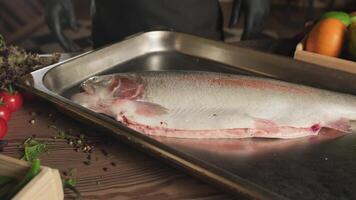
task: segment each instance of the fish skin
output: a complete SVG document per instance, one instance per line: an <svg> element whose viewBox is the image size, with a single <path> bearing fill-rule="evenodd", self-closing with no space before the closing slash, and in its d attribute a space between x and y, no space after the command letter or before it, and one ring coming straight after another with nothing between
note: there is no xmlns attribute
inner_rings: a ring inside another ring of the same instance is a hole
<svg viewBox="0 0 356 200"><path fill-rule="evenodd" d="M158 71L148 72L124 73L94 77L86 81L82 85L83 92L73 95L71 100L94 111L112 116L127 126L144 134L160 136L183 138L243 138L252 137L275 138L294 138L316 135L323 126L345 132L349 131L351 120L356 120L356 97L351 95L338 93L269 79L209 72Z"/></svg>

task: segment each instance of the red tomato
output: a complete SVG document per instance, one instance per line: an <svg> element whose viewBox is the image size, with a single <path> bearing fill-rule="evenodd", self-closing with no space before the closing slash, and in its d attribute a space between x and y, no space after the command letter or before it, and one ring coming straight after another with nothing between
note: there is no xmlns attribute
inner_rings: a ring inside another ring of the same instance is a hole
<svg viewBox="0 0 356 200"><path fill-rule="evenodd" d="M7 107L5 105L1 105L0 103L0 118L2 118L6 121L9 121L11 117L11 110Z"/></svg>
<svg viewBox="0 0 356 200"><path fill-rule="evenodd" d="M5 106L9 108L12 112L16 111L21 108L23 103L23 99L20 93L16 91L11 93L6 91L2 91L4 92L1 92L2 101L4 102Z"/></svg>
<svg viewBox="0 0 356 200"><path fill-rule="evenodd" d="M0 139L4 137L6 134L8 129L7 124L7 123L4 119L0 118Z"/></svg>

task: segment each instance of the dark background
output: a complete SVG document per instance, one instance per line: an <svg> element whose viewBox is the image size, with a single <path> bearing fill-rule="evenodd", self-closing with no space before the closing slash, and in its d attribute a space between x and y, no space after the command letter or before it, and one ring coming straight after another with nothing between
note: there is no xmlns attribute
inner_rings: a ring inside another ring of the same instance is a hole
<svg viewBox="0 0 356 200"><path fill-rule="evenodd" d="M37 0L0 0L0 32L5 38L8 44L15 44L33 52L39 53L62 52L64 51L53 36L50 33L44 19L43 5ZM266 38L279 39L292 37L302 31L306 22L317 18L323 12L328 9L330 0L271 0L271 10L270 15L266 20L264 28L264 34ZM73 0L75 7L75 11L80 24L80 29L76 32L69 30L65 30L65 34L77 44L80 46L83 51L91 49L91 44L90 31L91 27L90 16L90 0ZM225 26L225 42L239 42L243 28L243 16L238 25L232 28L228 28L227 26L231 11L232 0L220 0L224 15ZM335 0L332 10L338 10L351 11L355 8L356 4L354 0Z"/></svg>

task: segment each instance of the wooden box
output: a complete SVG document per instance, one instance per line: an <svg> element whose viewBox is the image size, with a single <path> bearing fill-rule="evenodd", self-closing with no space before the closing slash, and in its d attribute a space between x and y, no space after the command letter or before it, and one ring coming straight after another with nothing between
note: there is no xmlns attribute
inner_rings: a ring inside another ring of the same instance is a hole
<svg viewBox="0 0 356 200"><path fill-rule="evenodd" d="M63 192L63 188L59 172L58 170L42 166L41 168L41 172L32 179L27 185L22 188L22 190L13 197L13 200L63 200L64 196ZM0 154L0 176L8 176L18 178L20 179L24 177L27 172L30 168L29 164L26 162L6 156Z"/></svg>
<svg viewBox="0 0 356 200"><path fill-rule="evenodd" d="M304 40L297 45L294 56L294 60L295 59L315 64L329 68L356 74L356 62L349 60L328 56L306 51L304 49Z"/></svg>

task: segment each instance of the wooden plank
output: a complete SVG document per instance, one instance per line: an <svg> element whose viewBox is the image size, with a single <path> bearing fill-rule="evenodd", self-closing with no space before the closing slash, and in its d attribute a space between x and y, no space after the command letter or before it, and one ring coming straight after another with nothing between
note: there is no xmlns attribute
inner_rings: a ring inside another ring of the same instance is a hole
<svg viewBox="0 0 356 200"><path fill-rule="evenodd" d="M305 52L303 44L302 42L297 45L296 50L294 56L295 59L315 64L328 68L334 69L342 71L356 74L356 62L349 60L328 56L306 51Z"/></svg>
<svg viewBox="0 0 356 200"><path fill-rule="evenodd" d="M5 12L1 11L1 16L0 16L4 23L6 23L14 30L18 29L22 26L20 24Z"/></svg>
<svg viewBox="0 0 356 200"><path fill-rule="evenodd" d="M62 185L60 177L58 170L53 169L46 167L42 167L40 172L15 195L12 199L15 200L26 200L30 199L43 200L49 200L47 199L56 200L63 200L63 192ZM27 162L16 159L0 154L0 175L4 176L8 176L16 178L20 180L22 179L30 168Z"/></svg>
<svg viewBox="0 0 356 200"><path fill-rule="evenodd" d="M58 170L51 169L46 167L42 167L41 172L37 175L18 193L11 199L14 200L27 200L31 199L42 200L63 200L64 198L62 184Z"/></svg>
<svg viewBox="0 0 356 200"><path fill-rule="evenodd" d="M3 1L4 6L6 6L8 10L13 11L11 12L15 14L14 15L18 16L20 20L26 24L26 23L30 23L39 16L32 11L32 10L30 6L26 5L24 1L22 0L12 0L10 1Z"/></svg>
<svg viewBox="0 0 356 200"><path fill-rule="evenodd" d="M9 143L4 149L4 154L16 157L22 156L18 146L22 142L28 137L35 135L40 140L48 142L49 152L41 156L41 160L44 165L66 171L71 168L76 168L78 172L77 176L78 180L77 188L83 196L83 199L143 199L148 198L157 200L164 199L231 199L234 198L214 188L159 161L152 158L137 150L111 138L107 137L103 133L67 117L60 113L51 106L44 102L27 103L22 110L14 113L9 124L9 131L6 137ZM54 125L62 130L72 129L72 132L77 134L82 133L88 136L90 142L96 143L94 151L90 154L91 160L91 164L87 165L82 162L87 161L88 153L78 152L64 140L59 139L55 140L53 138L56 132L53 128L49 128L48 125ZM75 194L69 190L65 190L65 199L75 198ZM42 112L34 117L28 113L32 111ZM36 119L34 124L28 123L32 119Z"/></svg>
<svg viewBox="0 0 356 200"><path fill-rule="evenodd" d="M24 176L26 172L29 168L28 164L22 161L9 157L4 155L0 155L0 176L8 176L16 178L20 178Z"/></svg>
<svg viewBox="0 0 356 200"><path fill-rule="evenodd" d="M28 34L39 27L44 24L44 17L41 17L33 21L32 22L32 23L26 25L22 28L18 30L12 34L7 38L7 42L9 43L13 43L17 41L22 39Z"/></svg>

